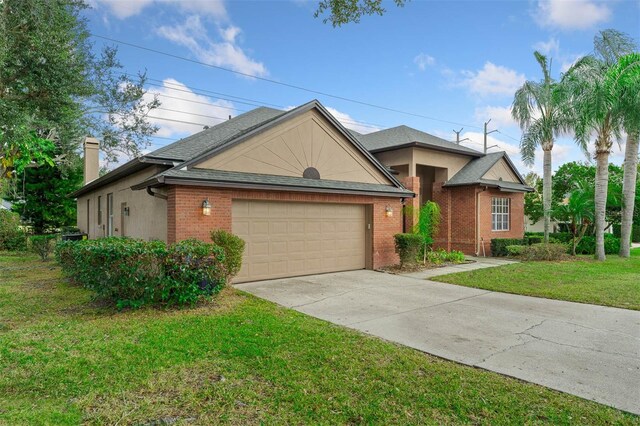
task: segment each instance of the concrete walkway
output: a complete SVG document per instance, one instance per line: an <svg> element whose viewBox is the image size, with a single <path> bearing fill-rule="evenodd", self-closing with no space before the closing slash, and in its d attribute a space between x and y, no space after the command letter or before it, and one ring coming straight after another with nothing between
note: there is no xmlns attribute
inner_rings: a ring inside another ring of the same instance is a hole
<svg viewBox="0 0 640 426"><path fill-rule="evenodd" d="M410 278L425 279L429 279L436 276L449 274L451 273L464 272L474 270L500 266L517 263L519 261L502 258L482 257L465 256L467 260L471 261L470 263L456 264L416 272L399 274Z"/></svg>
<svg viewBox="0 0 640 426"><path fill-rule="evenodd" d="M507 294L364 270L240 284L237 288L315 317L345 326L451 360L504 374L593 400L640 415L640 312L620 309Z"/></svg>

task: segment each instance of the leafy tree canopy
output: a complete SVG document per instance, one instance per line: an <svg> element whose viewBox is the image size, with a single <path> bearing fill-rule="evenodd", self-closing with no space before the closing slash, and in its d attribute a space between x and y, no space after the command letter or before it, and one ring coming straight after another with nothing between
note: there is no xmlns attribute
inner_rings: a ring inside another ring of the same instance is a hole
<svg viewBox="0 0 640 426"><path fill-rule="evenodd" d="M330 14L322 19L324 23L330 22L336 28L348 23L359 23L362 17L376 14L383 15L386 11L382 5L382 0L321 0L319 4L318 8L314 14L315 18L323 16L327 13ZM397 7L401 7L405 5L408 0L393 0Z"/></svg>
<svg viewBox="0 0 640 426"><path fill-rule="evenodd" d="M107 47L97 56L93 53L85 20L79 15L86 5L82 0L3 0L0 6L0 177L10 177L14 171L20 172L20 167L33 162L50 165L52 161L67 165L71 163L70 154L77 152L82 139L89 134L98 137L107 160L114 160L118 153L137 156L140 148L147 143L147 136L157 131L146 119L148 111L158 106L157 99L147 102L143 99L145 78L144 73L134 80L120 72L121 67L116 58L116 49ZM58 157L46 158L36 155L40 152L52 152L46 140L55 145Z"/></svg>

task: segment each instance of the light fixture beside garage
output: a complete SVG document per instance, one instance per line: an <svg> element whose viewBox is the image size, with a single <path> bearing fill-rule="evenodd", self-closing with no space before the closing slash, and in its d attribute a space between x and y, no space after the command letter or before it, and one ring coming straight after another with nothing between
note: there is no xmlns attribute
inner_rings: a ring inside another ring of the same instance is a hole
<svg viewBox="0 0 640 426"><path fill-rule="evenodd" d="M388 217L392 217L393 215L393 209L389 206L387 205L385 209L385 216Z"/></svg>
<svg viewBox="0 0 640 426"><path fill-rule="evenodd" d="M212 207L207 197L202 203L202 214L205 216L210 216L211 214L211 207Z"/></svg>

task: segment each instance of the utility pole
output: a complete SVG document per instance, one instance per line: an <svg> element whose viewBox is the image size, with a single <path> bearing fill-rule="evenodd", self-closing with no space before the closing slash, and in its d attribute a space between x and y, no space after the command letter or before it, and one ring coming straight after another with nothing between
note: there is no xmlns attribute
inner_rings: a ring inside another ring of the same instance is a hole
<svg viewBox="0 0 640 426"><path fill-rule="evenodd" d="M463 129L462 127L459 131L457 131L454 129L453 131L456 135L456 144L458 144L458 145L462 142L466 140L470 140L469 138L465 138L461 140L460 139L460 135Z"/></svg>
<svg viewBox="0 0 640 426"><path fill-rule="evenodd" d="M493 133L499 131L496 129L488 132L487 129L489 122L490 124L491 119L488 120L488 121L484 123L484 153L486 154L488 149L487 142L487 138L488 134Z"/></svg>

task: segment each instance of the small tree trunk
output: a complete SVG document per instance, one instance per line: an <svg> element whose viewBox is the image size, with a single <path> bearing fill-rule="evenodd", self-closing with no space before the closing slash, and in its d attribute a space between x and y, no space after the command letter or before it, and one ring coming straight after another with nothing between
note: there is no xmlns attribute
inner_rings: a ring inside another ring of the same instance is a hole
<svg viewBox="0 0 640 426"><path fill-rule="evenodd" d="M606 206L608 187L608 162L609 152L605 151L600 151L596 153L596 161L597 167L596 171L595 192L595 229L596 245L595 258L600 261L604 261L606 258L604 244L604 233L606 225Z"/></svg>
<svg viewBox="0 0 640 426"><path fill-rule="evenodd" d="M630 257L631 237L632 230L636 187L638 156L639 140L640 132L628 132L625 151L623 186L623 195L621 227L621 242L619 255L626 258Z"/></svg>
<svg viewBox="0 0 640 426"><path fill-rule="evenodd" d="M551 149L545 149L543 159L543 203L544 225L544 243L549 244L549 235L551 224L551 209L552 187L552 166Z"/></svg>

